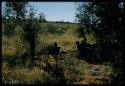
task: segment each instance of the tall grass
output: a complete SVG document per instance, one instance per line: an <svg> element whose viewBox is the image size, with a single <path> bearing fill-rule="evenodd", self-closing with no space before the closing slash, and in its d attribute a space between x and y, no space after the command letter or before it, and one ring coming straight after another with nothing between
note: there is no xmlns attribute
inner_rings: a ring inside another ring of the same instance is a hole
<svg viewBox="0 0 125 86"><path fill-rule="evenodd" d="M56 61L57 65L63 69L62 72L64 73L63 77L66 81L67 84L97 84L110 83L110 78L112 71L111 67L108 65L96 65L90 64L84 61L77 58L76 57L75 50L76 52L76 46L75 42L77 41L81 41L82 39L83 38L79 38L77 32L77 24L70 24L50 23L42 23L40 24L41 26L40 31L38 35L38 40L36 46L36 51L35 53L37 57L37 60L34 60L34 64L36 65L31 66L32 62L31 59L26 56L25 57L21 57L23 53L24 53L29 49L28 44L24 43L15 36L10 36L10 37L3 35L2 36L2 58L7 58L5 59L7 60L3 59L2 64L2 83L5 84L55 84L59 83L59 80L54 77L55 73L51 69L47 69L50 71L48 72L43 69L47 66L47 62L51 64L51 65L53 68ZM61 48L61 51L66 51L69 53L68 54L60 56L60 57L56 59L52 58L45 54L46 49L47 49L52 46L54 42L57 42L58 46L62 47ZM90 43L94 43L95 41L94 37L92 35L88 35L87 38L88 39L87 42ZM93 75L92 71L91 73L91 68L97 68L99 71L99 75ZM52 26L53 24L54 28L51 29L58 29L57 32L57 33L51 33L53 32L47 30L52 27L47 28L48 25ZM59 30L60 32L65 31L61 34L57 34L58 32ZM38 52L40 52L40 54L38 57Z"/></svg>
<svg viewBox="0 0 125 86"><path fill-rule="evenodd" d="M43 71L42 69L38 69L37 67L32 68L34 69L22 68L17 68L9 69L9 68L6 64L6 63L1 64L3 65L2 70L2 83L7 84L41 84L39 83L44 84L46 84L48 80L49 76L47 73L48 72Z"/></svg>

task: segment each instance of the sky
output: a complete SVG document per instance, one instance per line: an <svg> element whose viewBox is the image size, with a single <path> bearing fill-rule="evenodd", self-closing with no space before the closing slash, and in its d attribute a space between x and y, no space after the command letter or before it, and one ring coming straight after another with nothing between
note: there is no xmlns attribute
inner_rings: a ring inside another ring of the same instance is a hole
<svg viewBox="0 0 125 86"><path fill-rule="evenodd" d="M28 4L30 4L36 8L37 10L37 14L40 12L44 12L45 16L46 14L46 19L49 21L58 21L62 20L66 21L73 22L75 18L75 9L76 11L75 7L75 3L73 2L31 2Z"/></svg>
<svg viewBox="0 0 125 86"><path fill-rule="evenodd" d="M69 22L73 22L75 20L75 16L76 8L75 2L29 2L29 5L32 5L37 11L36 15L37 17L39 12L45 12L43 13L47 16L45 17L47 21L61 21L62 20L66 22L68 21ZM2 6L3 8L3 4L2 2Z"/></svg>

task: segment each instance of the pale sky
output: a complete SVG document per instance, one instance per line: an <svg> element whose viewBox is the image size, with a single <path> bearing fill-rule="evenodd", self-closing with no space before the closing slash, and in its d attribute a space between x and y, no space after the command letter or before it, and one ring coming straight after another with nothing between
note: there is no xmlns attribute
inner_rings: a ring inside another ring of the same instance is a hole
<svg viewBox="0 0 125 86"><path fill-rule="evenodd" d="M29 5L33 6L37 11L36 15L37 17L39 12L44 12L44 13L46 16L47 21L58 21L62 20L70 22L73 22L75 20L75 16L76 8L75 2L29 2ZM2 11L3 13L4 4L2 1Z"/></svg>
<svg viewBox="0 0 125 86"><path fill-rule="evenodd" d="M28 4L30 4L36 8L37 9L37 13L42 12L44 12L47 17L45 18L49 21L57 21L61 20L73 22L75 18L75 9L76 11L75 6L74 4L76 3L72 2L31 2Z"/></svg>

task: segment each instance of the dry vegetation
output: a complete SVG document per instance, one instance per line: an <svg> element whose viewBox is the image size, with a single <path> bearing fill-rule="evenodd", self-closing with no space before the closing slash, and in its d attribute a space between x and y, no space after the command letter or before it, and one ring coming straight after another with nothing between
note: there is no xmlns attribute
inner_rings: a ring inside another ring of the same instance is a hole
<svg viewBox="0 0 125 86"><path fill-rule="evenodd" d="M30 66L30 65L32 61L28 58L25 57L25 63L20 56L26 51L28 47L19 41L16 40L16 37L12 36L11 37L3 36L2 37L2 79L2 83L7 84L52 84L60 83L60 78L61 77L54 76L56 75L55 73L50 67L55 68L55 64L57 64L62 70L63 75L61 78L62 78L66 81L67 84L110 84L111 82L112 70L112 66L111 68L110 64L91 64L80 59L76 58L76 48L75 41L80 40L82 39L78 37L76 33L76 29L77 25L67 25L69 24L64 25L60 25L56 24L57 27L68 27L66 31L61 35L53 34L49 33L45 33L39 34L39 41L36 47L36 53L44 51L45 48L55 42L57 42L60 47L61 47L61 51L66 51L67 53L62 55L55 59L54 58L49 56L49 55L44 54L36 55L37 59L34 61L35 65L34 66ZM88 42L95 42L92 36L88 36ZM48 63L50 63L50 66L48 66L47 62Z"/></svg>

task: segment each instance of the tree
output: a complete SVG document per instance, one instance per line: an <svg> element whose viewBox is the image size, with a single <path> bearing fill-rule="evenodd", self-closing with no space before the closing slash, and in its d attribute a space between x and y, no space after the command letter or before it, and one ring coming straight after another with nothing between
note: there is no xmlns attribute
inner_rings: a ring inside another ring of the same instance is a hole
<svg viewBox="0 0 125 86"><path fill-rule="evenodd" d="M3 22L5 26L4 30L5 29L3 33L5 33L7 35L13 35L14 31L15 28L17 24L21 24L20 25L22 24L23 25L24 21L23 21L25 18L25 14L27 11L26 12L26 7L28 3L29 2L5 2L5 6L2 7L6 8L4 10L3 16L2 14L3 19L2 17L2 22ZM22 20L23 22L21 22Z"/></svg>
<svg viewBox="0 0 125 86"><path fill-rule="evenodd" d="M80 25L80 30L85 30L82 26L88 26L87 30L83 32L85 32L87 35L89 31L91 33L95 36L97 42L98 48L99 57L103 60L101 61L111 61L115 68L116 70L116 66L117 64L117 68L120 70L123 62L122 61L122 38L121 40L122 36L121 34L123 31L123 6L120 6L121 3L124 3L122 2L109 2L111 3L103 2L91 2L86 4L80 3L77 9L78 13L76 13L76 17L78 18L78 21ZM122 77L122 73L121 72L121 77ZM120 72L122 71L118 71Z"/></svg>
<svg viewBox="0 0 125 86"><path fill-rule="evenodd" d="M92 33L95 37L99 46L100 46L101 49L104 43L108 44L106 45L107 47L111 46L111 41L116 40L121 41L120 34L117 33L121 33L121 29L118 29L121 27L120 22L118 19L122 17L121 14L122 13L118 10L122 10L118 7L119 3L120 2L116 3L101 3L97 2L99 3L95 3L79 4L79 5L77 9L78 13L77 12L76 16L78 19L78 21L80 25L80 29L82 33L82 35L86 36L85 35L85 34ZM107 58L108 60L108 55L106 56ZM106 43L107 41L108 43Z"/></svg>
<svg viewBox="0 0 125 86"><path fill-rule="evenodd" d="M26 7L28 3L26 2L6 2L7 14L9 16L11 15L13 20L14 19L15 19L14 22L15 26L14 27L18 24L19 25L23 28L22 29L21 31L23 32L18 32L22 34L18 34L17 32L17 37L18 35L17 39L19 37L21 41L25 42L23 43L28 43L30 47L29 51L31 56L31 59L34 59L35 53L36 42L38 29L39 28L39 24L36 22L34 20L36 12L36 11L31 5L29 8L29 12L28 12L29 14L27 19L26 20L26 15L25 15L27 11L26 8ZM7 17L9 18L11 17ZM16 31L18 31L17 29Z"/></svg>
<svg viewBox="0 0 125 86"><path fill-rule="evenodd" d="M26 7L28 3L29 2L6 2L6 14L9 19L11 18L16 20L15 23L19 23L19 21L25 19L25 13L27 12Z"/></svg>
<svg viewBox="0 0 125 86"><path fill-rule="evenodd" d="M24 33L23 36L23 41L24 41L29 44L30 48L30 51L31 59L34 59L35 54L35 50L37 39L37 37L38 31L40 27L38 22L36 21L34 21L35 16L36 12L36 11L31 5L30 7L29 13L28 17L29 17L25 24L23 28Z"/></svg>
<svg viewBox="0 0 125 86"><path fill-rule="evenodd" d="M39 15L39 21L42 22L46 22L46 18L45 20L46 15L42 12L40 12Z"/></svg>

